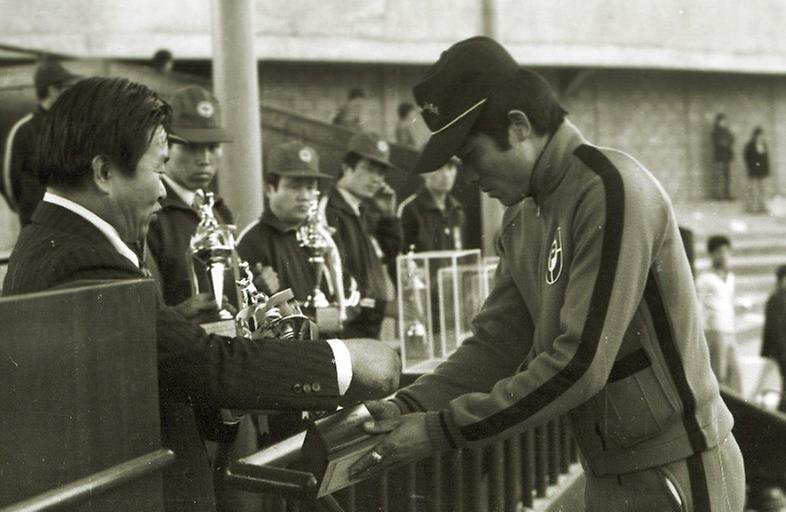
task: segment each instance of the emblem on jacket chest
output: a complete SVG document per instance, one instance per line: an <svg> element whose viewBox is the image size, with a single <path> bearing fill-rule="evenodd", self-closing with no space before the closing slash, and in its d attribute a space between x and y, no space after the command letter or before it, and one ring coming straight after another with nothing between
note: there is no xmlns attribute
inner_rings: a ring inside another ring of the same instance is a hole
<svg viewBox="0 0 786 512"><path fill-rule="evenodd" d="M558 226L555 235L550 247L546 265L546 282L551 285L555 283L560 277L563 266L563 249L561 237L561 230Z"/></svg>

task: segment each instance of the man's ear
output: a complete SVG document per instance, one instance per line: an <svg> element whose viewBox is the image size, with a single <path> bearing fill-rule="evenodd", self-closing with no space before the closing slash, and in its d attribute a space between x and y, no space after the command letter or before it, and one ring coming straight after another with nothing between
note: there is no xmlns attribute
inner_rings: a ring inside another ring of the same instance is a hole
<svg viewBox="0 0 786 512"><path fill-rule="evenodd" d="M263 192L265 196L269 196L272 192L275 192L276 187L271 183L266 181L263 185Z"/></svg>
<svg viewBox="0 0 786 512"><path fill-rule="evenodd" d="M97 155L91 160L92 178L95 187L104 194L109 194L111 191L111 185L110 180L112 176L112 170L108 158L103 155Z"/></svg>
<svg viewBox="0 0 786 512"><path fill-rule="evenodd" d="M509 136L512 142L521 142L534 135L533 127L527 115L520 110L515 109L508 112L509 128Z"/></svg>

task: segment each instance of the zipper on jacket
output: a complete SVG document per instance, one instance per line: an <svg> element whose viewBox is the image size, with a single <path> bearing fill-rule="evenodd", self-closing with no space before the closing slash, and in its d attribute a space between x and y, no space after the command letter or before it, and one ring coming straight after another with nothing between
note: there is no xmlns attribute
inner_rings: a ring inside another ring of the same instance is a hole
<svg viewBox="0 0 786 512"><path fill-rule="evenodd" d="M603 451L607 451L608 449L606 443L605 438L598 423L595 423L595 431L599 437L601 442L601 444Z"/></svg>

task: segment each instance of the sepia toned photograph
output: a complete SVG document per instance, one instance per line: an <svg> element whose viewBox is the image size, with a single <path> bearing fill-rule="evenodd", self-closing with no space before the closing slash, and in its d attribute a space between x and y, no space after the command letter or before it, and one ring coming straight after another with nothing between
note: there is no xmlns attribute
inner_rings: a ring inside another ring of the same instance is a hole
<svg viewBox="0 0 786 512"><path fill-rule="evenodd" d="M778 0L583 0L71 0L0 0L0 410L0 512L785 512L786 504L786 102L786 4Z"/></svg>

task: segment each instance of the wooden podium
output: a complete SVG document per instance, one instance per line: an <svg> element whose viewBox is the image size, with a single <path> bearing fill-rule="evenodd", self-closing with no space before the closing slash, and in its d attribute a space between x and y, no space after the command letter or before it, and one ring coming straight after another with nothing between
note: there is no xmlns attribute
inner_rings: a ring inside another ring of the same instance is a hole
<svg viewBox="0 0 786 512"><path fill-rule="evenodd" d="M161 469L175 458L172 452L161 448L160 440L155 323L155 284L149 280L137 280L11 297L0 299L0 487L0 510L88 510L92 511L163 510Z"/></svg>

